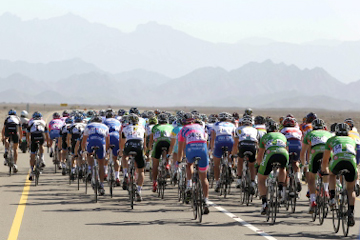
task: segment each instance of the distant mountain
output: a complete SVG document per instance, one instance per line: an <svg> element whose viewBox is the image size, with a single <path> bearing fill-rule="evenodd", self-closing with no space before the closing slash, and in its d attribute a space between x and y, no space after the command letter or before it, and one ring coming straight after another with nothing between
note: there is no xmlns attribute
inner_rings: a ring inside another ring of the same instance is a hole
<svg viewBox="0 0 360 240"><path fill-rule="evenodd" d="M94 64L105 71L116 73L138 69L143 69L163 74L172 78L182 76L196 69L206 67L221 67L228 71L250 62L260 62L270 59L276 63L294 64L301 69L320 67L336 78L344 82L356 81L360 76L360 69L357 64L360 60L360 41L342 42L323 40L299 44L276 42L270 39L256 38L245 39L233 44L213 43L198 39L170 27L153 22L139 25L133 33L123 33L117 29L108 27L102 24L92 23L78 16L71 14L43 20L36 19L25 21L11 14L5 14L0 17L0 31L2 35L0 39L0 45L1 59L6 59L12 61L45 62L62 61L69 59L79 58L88 63Z"/></svg>
<svg viewBox="0 0 360 240"><path fill-rule="evenodd" d="M6 60L0 60L0 77L7 77L14 74L20 74L25 75L33 79L46 82L52 81L56 81L61 79L69 77L75 74L80 74L92 72L104 72L94 65L83 61L80 59L76 58L68 60L52 62L46 64L40 63L35 64L22 61L17 61L13 62Z"/></svg>

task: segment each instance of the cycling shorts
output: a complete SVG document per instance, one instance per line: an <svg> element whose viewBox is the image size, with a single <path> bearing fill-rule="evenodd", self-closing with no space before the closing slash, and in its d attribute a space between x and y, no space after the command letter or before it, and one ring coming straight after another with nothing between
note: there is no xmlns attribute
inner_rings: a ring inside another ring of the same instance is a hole
<svg viewBox="0 0 360 240"><path fill-rule="evenodd" d="M32 133L31 136L31 143L30 148L31 154L35 154L35 153L38 149L37 142L39 142L39 145L43 145L45 140L44 135L40 133Z"/></svg>
<svg viewBox="0 0 360 240"><path fill-rule="evenodd" d="M346 182L352 182L356 180L358 175L358 174L355 155L354 157L350 160L351 159L343 159L339 158L336 160L331 160L329 165L329 169L332 173L336 175L338 174L340 170L346 169L349 170L349 173L344 174Z"/></svg>
<svg viewBox="0 0 360 240"><path fill-rule="evenodd" d="M299 161L300 159L300 154L302 147L301 141L299 140L294 140L290 139L289 141L288 139L288 145L289 151L290 161ZM295 154L292 154L293 153Z"/></svg>
<svg viewBox="0 0 360 240"><path fill-rule="evenodd" d="M110 145L114 145L114 148L112 150L113 156L117 156L118 153L117 153L119 149L119 134L110 134Z"/></svg>
<svg viewBox="0 0 360 240"><path fill-rule="evenodd" d="M186 145L186 154L187 162L191 164L194 163L195 159L193 158L198 157L200 157L201 158L198 163L199 171L202 172L206 172L209 165L207 143L191 143Z"/></svg>
<svg viewBox="0 0 360 240"><path fill-rule="evenodd" d="M130 139L132 140L127 140L124 147L124 155L127 156L128 156L130 151L136 152L135 161L137 168L144 168L145 166L145 161L143 149L143 141L139 139Z"/></svg>
<svg viewBox="0 0 360 240"><path fill-rule="evenodd" d="M155 143L154 142L152 153L152 157L156 159L160 159L162 152L162 148L166 148L166 150L167 154L170 146L170 142L169 142L165 140L161 140L163 141L159 141Z"/></svg>
<svg viewBox="0 0 360 240"><path fill-rule="evenodd" d="M325 144L320 144L313 146L310 151L309 158L309 172L316 173L318 172L321 167L322 160L324 151L325 151ZM331 156L329 160L331 160L333 155L331 152Z"/></svg>
<svg viewBox="0 0 360 240"><path fill-rule="evenodd" d="M238 150L239 150L238 154L240 158L244 158L245 155L243 154L248 151L249 151L253 154L250 156L249 157L249 162L254 163L256 159L256 142L247 140L246 140L239 142L238 146Z"/></svg>
<svg viewBox="0 0 360 240"><path fill-rule="evenodd" d="M91 148L95 146L99 147L99 148L96 152L97 158L100 159L104 159L106 154L106 152L105 139L99 139L93 138L95 139L88 139L86 147L86 151L91 154L92 150Z"/></svg>
<svg viewBox="0 0 360 240"><path fill-rule="evenodd" d="M68 146L67 145L66 138L67 140L67 134L63 135L62 136L62 150L67 150Z"/></svg>
<svg viewBox="0 0 360 240"><path fill-rule="evenodd" d="M360 144L357 144L356 147L356 160L358 166L360 163Z"/></svg>
<svg viewBox="0 0 360 240"><path fill-rule="evenodd" d="M18 133L8 133L6 134L5 132L5 136L8 140L9 138L9 143L10 141L13 142L15 144L19 143L19 137Z"/></svg>
<svg viewBox="0 0 360 240"><path fill-rule="evenodd" d="M223 153L222 147L228 147L229 154L232 150L232 146L233 148L234 141L232 136L217 136L215 140L215 142L213 152L213 156L217 158L221 158Z"/></svg>
<svg viewBox="0 0 360 240"><path fill-rule="evenodd" d="M59 137L60 137L60 130L54 129L56 130L51 130L49 134L50 138L51 139L55 139Z"/></svg>
<svg viewBox="0 0 360 240"><path fill-rule="evenodd" d="M272 170L272 164L276 162L280 163L280 168L283 168L287 166L289 160L289 156L288 152L285 148L281 147L271 147L265 151L265 154L263 160L260 165L258 172L259 173L266 176L269 175Z"/></svg>

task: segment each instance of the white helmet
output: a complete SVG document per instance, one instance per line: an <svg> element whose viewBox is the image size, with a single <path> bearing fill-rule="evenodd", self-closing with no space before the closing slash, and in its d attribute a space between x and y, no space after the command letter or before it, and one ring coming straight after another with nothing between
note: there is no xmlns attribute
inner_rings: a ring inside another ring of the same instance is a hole
<svg viewBox="0 0 360 240"><path fill-rule="evenodd" d="M24 109L21 113L21 117L25 117L23 118L28 117L28 112L25 110Z"/></svg>

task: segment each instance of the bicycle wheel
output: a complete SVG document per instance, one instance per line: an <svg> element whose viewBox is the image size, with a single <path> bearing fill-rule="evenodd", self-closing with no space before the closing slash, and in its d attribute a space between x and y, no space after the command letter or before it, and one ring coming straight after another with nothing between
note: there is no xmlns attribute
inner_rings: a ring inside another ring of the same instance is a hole
<svg viewBox="0 0 360 240"><path fill-rule="evenodd" d="M294 213L295 213L296 207L297 196L295 179L293 177L292 179L292 192L294 193L292 197L291 198L291 212Z"/></svg>
<svg viewBox="0 0 360 240"><path fill-rule="evenodd" d="M77 188L79 191L80 187L80 178L79 174L80 170L79 172L79 167L76 167L76 171L77 181Z"/></svg>
<svg viewBox="0 0 360 240"><path fill-rule="evenodd" d="M278 209L278 187L277 182L272 186L274 187L273 192L273 200L272 217L272 224L274 224L276 220L276 217Z"/></svg>
<svg viewBox="0 0 360 240"><path fill-rule="evenodd" d="M334 231L336 234L339 230L340 226L340 217L339 200L339 194L336 190L335 198L336 202L335 206L331 209L332 213L332 219Z"/></svg>
<svg viewBox="0 0 360 240"><path fill-rule="evenodd" d="M198 201L198 204L196 205L198 205L197 209L198 211L198 215L199 223L203 222L202 221L203 211L204 213L203 208L203 195L202 188L200 180L198 180L197 185L198 199L197 197Z"/></svg>
<svg viewBox="0 0 360 240"><path fill-rule="evenodd" d="M246 193L246 189L245 191L246 185L247 184L243 181L245 180L241 181L240 190L240 200L241 204L245 204L246 196L245 197Z"/></svg>
<svg viewBox="0 0 360 240"><path fill-rule="evenodd" d="M269 199L269 207L268 205L269 211L269 218L271 219L271 223L274 223L275 205L275 190L273 185L269 186L270 190ZM272 184L271 182L270 184Z"/></svg>
<svg viewBox="0 0 360 240"><path fill-rule="evenodd" d="M90 173L89 172L88 166L89 165L85 164L85 168L84 171L85 175L83 179L85 179L85 194L87 194L88 182L88 177Z"/></svg>
<svg viewBox="0 0 360 240"><path fill-rule="evenodd" d="M192 191L192 198L191 200L193 213L194 219L195 221L197 218L197 212L198 214L197 207L198 207L197 204L197 195L196 182L193 182Z"/></svg>
<svg viewBox="0 0 360 240"><path fill-rule="evenodd" d="M161 199L164 199L164 194L166 183L166 179L163 177L162 176L161 183L162 181L161 188Z"/></svg>
<svg viewBox="0 0 360 240"><path fill-rule="evenodd" d="M40 175L38 167L35 172L35 186L37 186L39 181L39 173Z"/></svg>
<svg viewBox="0 0 360 240"><path fill-rule="evenodd" d="M97 166L94 166L94 176L93 176L95 180L94 181L94 187L95 201L97 204L98 198L98 180L97 175L98 177L98 171ZM95 159L94 161L96 161Z"/></svg>
<svg viewBox="0 0 360 240"><path fill-rule="evenodd" d="M348 222L349 220L348 216L349 204L348 200L347 191L346 189L343 189L341 203L341 209L342 225L343 233L345 237L347 237L349 230L349 226ZM343 186L345 186L344 183Z"/></svg>
<svg viewBox="0 0 360 240"><path fill-rule="evenodd" d="M325 211L326 204L325 203L325 190L321 180L319 196L318 208L319 220L319 224L322 225L324 221L325 215L326 214Z"/></svg>
<svg viewBox="0 0 360 240"><path fill-rule="evenodd" d="M251 194L250 190L251 184L250 175L247 175L245 179L246 181L246 189L245 187L246 191L245 193L246 201L246 205L248 206L250 202L250 198Z"/></svg>

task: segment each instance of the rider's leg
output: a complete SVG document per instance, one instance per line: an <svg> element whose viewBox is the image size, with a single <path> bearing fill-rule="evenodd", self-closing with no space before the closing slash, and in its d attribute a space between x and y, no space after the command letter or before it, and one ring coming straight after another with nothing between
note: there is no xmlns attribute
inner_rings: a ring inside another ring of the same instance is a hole
<svg viewBox="0 0 360 240"><path fill-rule="evenodd" d="M215 181L219 181L220 173L220 161L221 159L217 157L213 156L214 166L214 175Z"/></svg>
<svg viewBox="0 0 360 240"><path fill-rule="evenodd" d="M14 164L18 163L17 162L18 154L18 143L13 143L13 147L14 159Z"/></svg>
<svg viewBox="0 0 360 240"><path fill-rule="evenodd" d="M153 157L152 160L152 175L153 181L154 183L157 179L158 171L159 162L159 159L157 159Z"/></svg>
<svg viewBox="0 0 360 240"><path fill-rule="evenodd" d="M209 183L207 177L207 171L203 172L199 172L199 177L202 184L203 194L205 199L207 200L209 196Z"/></svg>

